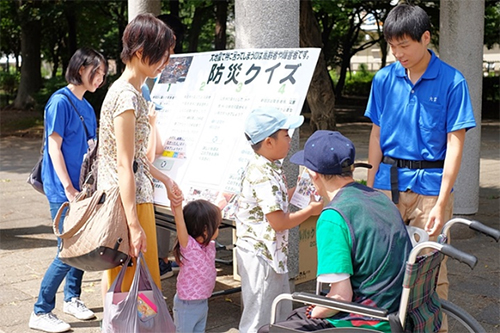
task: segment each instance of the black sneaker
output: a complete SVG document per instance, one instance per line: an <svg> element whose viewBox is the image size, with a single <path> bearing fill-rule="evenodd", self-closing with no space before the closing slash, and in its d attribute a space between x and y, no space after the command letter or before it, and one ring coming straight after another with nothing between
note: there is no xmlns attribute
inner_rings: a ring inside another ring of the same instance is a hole
<svg viewBox="0 0 500 333"><path fill-rule="evenodd" d="M161 258L159 258L160 280L161 279L165 279L173 276L174 274L172 270L171 264L170 261L166 262Z"/></svg>

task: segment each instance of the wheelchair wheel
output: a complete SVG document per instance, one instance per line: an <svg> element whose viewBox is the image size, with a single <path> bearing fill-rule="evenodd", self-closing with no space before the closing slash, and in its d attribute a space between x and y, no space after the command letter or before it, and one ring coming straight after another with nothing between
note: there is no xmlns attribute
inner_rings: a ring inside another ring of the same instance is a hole
<svg viewBox="0 0 500 333"><path fill-rule="evenodd" d="M450 332L463 333L461 332L481 333L485 331L479 322L468 313L464 310L458 306L446 300L440 300L444 312L447 316L448 322L448 331Z"/></svg>

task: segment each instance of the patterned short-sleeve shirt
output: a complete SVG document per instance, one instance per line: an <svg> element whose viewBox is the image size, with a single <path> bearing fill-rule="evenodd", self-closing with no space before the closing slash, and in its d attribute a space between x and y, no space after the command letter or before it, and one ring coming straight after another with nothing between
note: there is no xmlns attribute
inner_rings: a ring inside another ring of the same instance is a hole
<svg viewBox="0 0 500 333"><path fill-rule="evenodd" d="M255 253L269 263L277 273L282 274L287 273L288 237L288 230L277 232L270 225L265 215L279 210L288 213L288 200L286 180L280 162L272 162L256 153L254 157L249 163L242 180L241 189L237 203L235 218L236 222L237 246Z"/></svg>
<svg viewBox="0 0 500 333"><path fill-rule="evenodd" d="M184 249L181 245L180 250L183 258L176 284L178 299L185 300L195 300L208 299L211 295L215 286L217 274L215 263L216 250L214 241L211 241L206 247L199 243L192 237L188 235L188 244Z"/></svg>
<svg viewBox="0 0 500 333"><path fill-rule="evenodd" d="M148 119L148 108L147 103L140 93L129 83L123 80L117 79L109 89L103 103L101 111L99 135L98 164L98 189L107 189L118 185L117 156L117 151L116 138L114 124L114 118L128 110L134 110L135 118L135 148L134 159L137 163L138 168L135 174L136 186L136 204L153 203L153 186L152 177L146 162L147 145L149 137L150 129Z"/></svg>

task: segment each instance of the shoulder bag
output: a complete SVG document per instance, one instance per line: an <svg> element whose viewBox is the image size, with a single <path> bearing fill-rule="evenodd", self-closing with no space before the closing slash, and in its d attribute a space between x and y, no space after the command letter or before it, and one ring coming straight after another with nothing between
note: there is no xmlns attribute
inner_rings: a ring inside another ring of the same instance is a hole
<svg viewBox="0 0 500 333"><path fill-rule="evenodd" d="M64 203L58 211L53 223L54 234L62 240L59 250L59 259L69 265L85 271L97 271L110 269L122 264L128 259L129 243L128 227L125 214L121 200L118 185L107 190L95 191L91 197L85 197L85 190L74 201ZM64 231L60 234L59 226L63 210L69 206L63 223Z"/></svg>

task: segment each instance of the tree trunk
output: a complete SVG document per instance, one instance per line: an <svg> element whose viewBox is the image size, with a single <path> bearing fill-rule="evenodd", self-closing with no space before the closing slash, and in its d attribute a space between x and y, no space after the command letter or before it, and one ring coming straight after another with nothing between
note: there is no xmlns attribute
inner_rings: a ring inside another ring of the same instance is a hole
<svg viewBox="0 0 500 333"><path fill-rule="evenodd" d="M117 53L115 61L116 65L116 73L121 74L125 68L125 66L121 59L122 41L122 37L125 29L128 23L127 18L126 12L127 8L127 2L122 1L119 9L117 13L117 21L119 37L117 41L118 44Z"/></svg>
<svg viewBox="0 0 500 333"><path fill-rule="evenodd" d="M226 50L226 34L227 18L228 4L227 0L220 1L215 1L216 15L215 40L215 50Z"/></svg>
<svg viewBox="0 0 500 333"><path fill-rule="evenodd" d="M179 17L179 0L170 0L169 2L170 14L175 16L178 17Z"/></svg>
<svg viewBox="0 0 500 333"><path fill-rule="evenodd" d="M380 39L379 44L381 55L381 68L385 67L387 62L388 49L388 45L386 40L383 38Z"/></svg>
<svg viewBox="0 0 500 333"><path fill-rule="evenodd" d="M213 9L213 5L206 7L196 7L193 17L191 27L189 33L189 42L188 53L197 52L198 41L202 26L205 20L205 16L208 11Z"/></svg>
<svg viewBox="0 0 500 333"><path fill-rule="evenodd" d="M53 68L52 66L52 71L51 76L52 78L56 77L59 64L59 47L56 47L51 53Z"/></svg>
<svg viewBox="0 0 500 333"><path fill-rule="evenodd" d="M34 104L34 100L33 95L41 88L41 37L41 21L38 19L29 18L28 16L24 16L27 20L23 21L21 20L21 53L22 57L21 74L20 82L18 92L14 102L14 109L26 109Z"/></svg>
<svg viewBox="0 0 500 333"><path fill-rule="evenodd" d="M75 6L74 2L67 2L65 9L65 14L68 26L68 43L67 47L68 51L68 55L67 59L69 60L76 51L77 49L77 18L75 10Z"/></svg>
<svg viewBox="0 0 500 333"><path fill-rule="evenodd" d="M311 82L307 95L307 102L311 111L311 117L310 122L312 130L333 130L336 128L335 117L335 97L333 83L329 75L323 52L321 51ZM319 25L314 16L310 0L301 0L300 7L300 47L322 47L322 39Z"/></svg>
<svg viewBox="0 0 500 333"><path fill-rule="evenodd" d="M351 57L350 52L350 48L343 47L344 50L342 55L342 59L340 72L336 87L335 88L335 94L337 99L340 99L342 96L342 92L345 85L345 82L347 74L347 70L350 66L350 61Z"/></svg>

